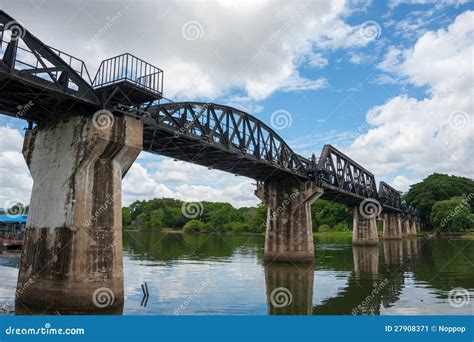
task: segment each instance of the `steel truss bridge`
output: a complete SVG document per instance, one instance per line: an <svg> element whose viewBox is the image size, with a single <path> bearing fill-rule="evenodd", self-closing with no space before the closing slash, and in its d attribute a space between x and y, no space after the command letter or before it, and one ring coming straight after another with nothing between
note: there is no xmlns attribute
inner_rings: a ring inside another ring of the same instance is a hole
<svg viewBox="0 0 474 342"><path fill-rule="evenodd" d="M94 78L91 78L84 62L68 54L46 45L5 12L0 11L0 113L27 120L30 126L46 124L50 119L72 115L91 115L101 109L106 109L118 116L128 115L143 121L144 126L143 149L150 152L251 178L261 182L291 177L315 182L325 190L323 198L353 206L357 205L365 199L373 199L379 201L384 211L417 214L415 210L403 204L398 190L381 181L377 189L373 174L344 154L330 145L325 145L319 157L306 158L294 152L288 144L270 127L255 117L240 110L220 104L196 102L172 102L163 100L163 71L132 55L125 54L102 61Z"/></svg>

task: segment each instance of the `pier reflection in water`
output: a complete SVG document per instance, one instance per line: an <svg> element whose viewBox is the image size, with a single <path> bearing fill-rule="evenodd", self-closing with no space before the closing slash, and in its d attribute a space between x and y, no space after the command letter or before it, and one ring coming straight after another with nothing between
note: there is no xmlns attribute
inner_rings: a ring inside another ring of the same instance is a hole
<svg viewBox="0 0 474 342"><path fill-rule="evenodd" d="M271 315L311 315L312 311L313 290L314 278L314 264L302 264L302 265L278 263L273 264L268 263L264 265L268 312Z"/></svg>
<svg viewBox="0 0 474 342"><path fill-rule="evenodd" d="M313 308L313 314L322 315L330 314L363 315L380 315L382 309L390 308L399 298L404 286L404 273L412 264L418 250L417 239L411 240L401 240L383 241L381 246L369 247L352 246L353 267L342 290L332 297L327 298ZM381 257L380 252L382 247L385 265L380 262Z"/></svg>
<svg viewBox="0 0 474 342"><path fill-rule="evenodd" d="M158 233L128 233L124 233L124 256L125 304L123 308L114 312L99 311L94 313L136 315L221 315L274 315L373 314L377 315L400 314L471 314L472 305L455 308L449 305L448 292L455 287L465 288L472 295L474 287L474 270L469 260L474 260L474 247L470 241L444 238L381 241L378 247L352 247L350 239L334 238L316 238L316 259L313 265L266 264L262 261L264 236L162 234ZM12 299L15 293L18 255L3 253L0 258L0 309L5 308L6 313L13 313ZM141 286L145 281L148 285L150 296L146 307L140 305L143 298ZM27 312L18 304L17 313L44 313L28 308ZM285 302L285 293L277 290L287 289L291 295L291 301ZM59 313L93 313L72 311ZM273 290L275 298L272 304L271 297ZM54 311L47 311L51 314L59 314Z"/></svg>

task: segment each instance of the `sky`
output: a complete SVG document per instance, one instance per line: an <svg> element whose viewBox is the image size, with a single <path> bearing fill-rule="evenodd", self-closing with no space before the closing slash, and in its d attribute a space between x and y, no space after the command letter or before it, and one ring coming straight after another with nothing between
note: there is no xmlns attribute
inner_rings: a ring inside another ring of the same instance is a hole
<svg viewBox="0 0 474 342"><path fill-rule="evenodd" d="M175 101L202 101L226 104L248 112L273 127L295 152L307 157L320 154L324 144L331 144L374 173L377 182L385 181L402 191L434 172L473 177L474 39L474 3L465 0L313 1L228 0L206 1L38 1L0 0L0 7L45 43L84 60L91 74L95 74L101 60L127 52L131 53L164 70L164 96ZM229 202L237 207L257 205L260 201L254 196L254 180L142 152L125 177L123 183L123 204L128 205L134 201L159 197L172 197L187 201L207 200ZM28 203L33 182L21 153L25 122L0 115L0 208L15 202Z"/></svg>

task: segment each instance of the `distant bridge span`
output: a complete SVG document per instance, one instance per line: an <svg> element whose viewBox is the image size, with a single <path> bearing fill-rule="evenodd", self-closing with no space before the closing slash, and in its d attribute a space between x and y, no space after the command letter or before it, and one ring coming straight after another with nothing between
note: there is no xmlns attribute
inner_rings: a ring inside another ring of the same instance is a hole
<svg viewBox="0 0 474 342"><path fill-rule="evenodd" d="M68 54L46 45L6 13L0 10L0 113L29 121L22 151L34 181L18 283L23 284L34 278L36 282L26 291L18 291L17 301L25 305L63 309L94 308L93 292L105 287L114 292L116 305L123 303L121 200L121 179L142 150L248 177L258 180L255 194L268 206L264 258L270 261L314 262L314 248L310 205L319 197L346 204L354 214L353 245L378 245L377 218L383 218L385 239L398 239L417 232L420 222L416 211L403 205L398 191L384 182L377 188L373 174L330 145L325 145L319 157L313 156L306 158L299 155L272 129L254 116L234 108L218 104L197 102L163 103L163 70L127 53L102 61L93 80L84 62ZM365 212L364 202L372 209Z"/></svg>

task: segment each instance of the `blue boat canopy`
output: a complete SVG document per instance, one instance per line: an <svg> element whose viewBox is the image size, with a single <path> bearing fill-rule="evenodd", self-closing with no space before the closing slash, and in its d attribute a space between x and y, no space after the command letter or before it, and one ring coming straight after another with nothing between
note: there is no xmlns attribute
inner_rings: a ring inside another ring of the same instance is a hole
<svg viewBox="0 0 474 342"><path fill-rule="evenodd" d="M28 215L26 214L14 215L10 215L0 214L0 223L26 223Z"/></svg>

